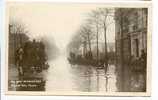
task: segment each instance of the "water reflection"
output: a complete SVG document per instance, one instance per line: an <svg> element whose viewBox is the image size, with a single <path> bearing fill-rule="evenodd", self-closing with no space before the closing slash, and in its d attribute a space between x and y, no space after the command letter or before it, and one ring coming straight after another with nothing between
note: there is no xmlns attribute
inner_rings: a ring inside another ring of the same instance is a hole
<svg viewBox="0 0 158 100"><path fill-rule="evenodd" d="M49 62L50 68L48 69L48 73L46 75L46 81L47 79L46 86L46 91L50 91L55 90L55 91L62 90L62 91L67 90L65 91L70 90L74 90L72 89L74 86L72 76L73 76L71 72L71 68L66 59L67 58L64 58L61 56L56 59L57 60L51 61Z"/></svg>
<svg viewBox="0 0 158 100"><path fill-rule="evenodd" d="M110 65L109 64L107 73L105 73L104 69L96 69L96 68L92 66L74 65L70 65L68 61L67 60L66 56L60 56L55 60L49 61L50 68L48 70L45 74L46 82L46 91L83 91L87 92L104 91L108 91L114 92L112 91L117 91L116 84L115 66L114 65Z"/></svg>

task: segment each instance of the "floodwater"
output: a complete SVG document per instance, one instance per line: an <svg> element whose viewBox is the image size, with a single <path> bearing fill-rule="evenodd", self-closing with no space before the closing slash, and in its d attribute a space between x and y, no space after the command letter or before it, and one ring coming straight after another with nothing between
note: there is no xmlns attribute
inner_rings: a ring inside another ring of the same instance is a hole
<svg viewBox="0 0 158 100"><path fill-rule="evenodd" d="M90 92L105 91L112 92L117 91L116 84L115 66L113 65L109 65L108 68L107 73L105 73L104 69L96 69L95 67L91 66L75 65L71 65L68 61L66 57L67 56L61 55L61 56L54 60L50 61L49 62L50 67L44 75L45 75L44 77L46 78L45 91L73 91Z"/></svg>

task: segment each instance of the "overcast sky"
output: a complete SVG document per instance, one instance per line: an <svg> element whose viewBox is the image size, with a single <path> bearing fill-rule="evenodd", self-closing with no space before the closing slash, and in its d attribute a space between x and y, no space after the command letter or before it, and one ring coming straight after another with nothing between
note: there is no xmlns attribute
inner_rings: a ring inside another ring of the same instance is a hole
<svg viewBox="0 0 158 100"><path fill-rule="evenodd" d="M104 5L86 4L51 4L45 3L47 4L41 3L30 3L26 4L15 4L10 6L9 13L9 19L19 21L25 24L27 27L29 31L28 36L34 38L45 37L49 37L50 41L54 39L54 40L59 48L63 48L69 43L72 36L79 28L79 27L84 21L87 17L87 13L91 12L91 10L93 10L99 7L105 7ZM110 42L114 42L115 33L114 30L114 24L108 28L107 35L107 39Z"/></svg>

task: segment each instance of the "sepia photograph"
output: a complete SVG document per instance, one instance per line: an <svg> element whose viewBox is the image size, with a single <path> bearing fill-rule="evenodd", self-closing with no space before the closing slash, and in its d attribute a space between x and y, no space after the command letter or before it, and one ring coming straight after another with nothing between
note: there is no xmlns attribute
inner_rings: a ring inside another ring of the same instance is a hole
<svg viewBox="0 0 158 100"><path fill-rule="evenodd" d="M6 68L7 74L6 76L7 92L13 94L23 93L30 94L34 92L38 94L39 91L43 95L95 95L136 96L145 96L150 95L150 71L151 67L150 63L151 55L150 36L151 38L150 23L150 10L148 4L139 6L121 6L103 4L71 3L18 3L8 3L7 6L6 22L7 28L7 61Z"/></svg>

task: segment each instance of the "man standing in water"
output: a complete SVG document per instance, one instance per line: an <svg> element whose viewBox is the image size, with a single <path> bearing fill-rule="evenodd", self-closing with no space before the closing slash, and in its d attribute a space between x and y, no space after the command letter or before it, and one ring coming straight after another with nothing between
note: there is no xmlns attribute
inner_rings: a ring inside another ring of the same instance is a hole
<svg viewBox="0 0 158 100"><path fill-rule="evenodd" d="M18 50L17 51L17 55L16 53L17 59L17 64L19 76L23 76L24 75L23 70L23 65L22 67L23 63L23 54L24 52L22 47L20 45Z"/></svg>

